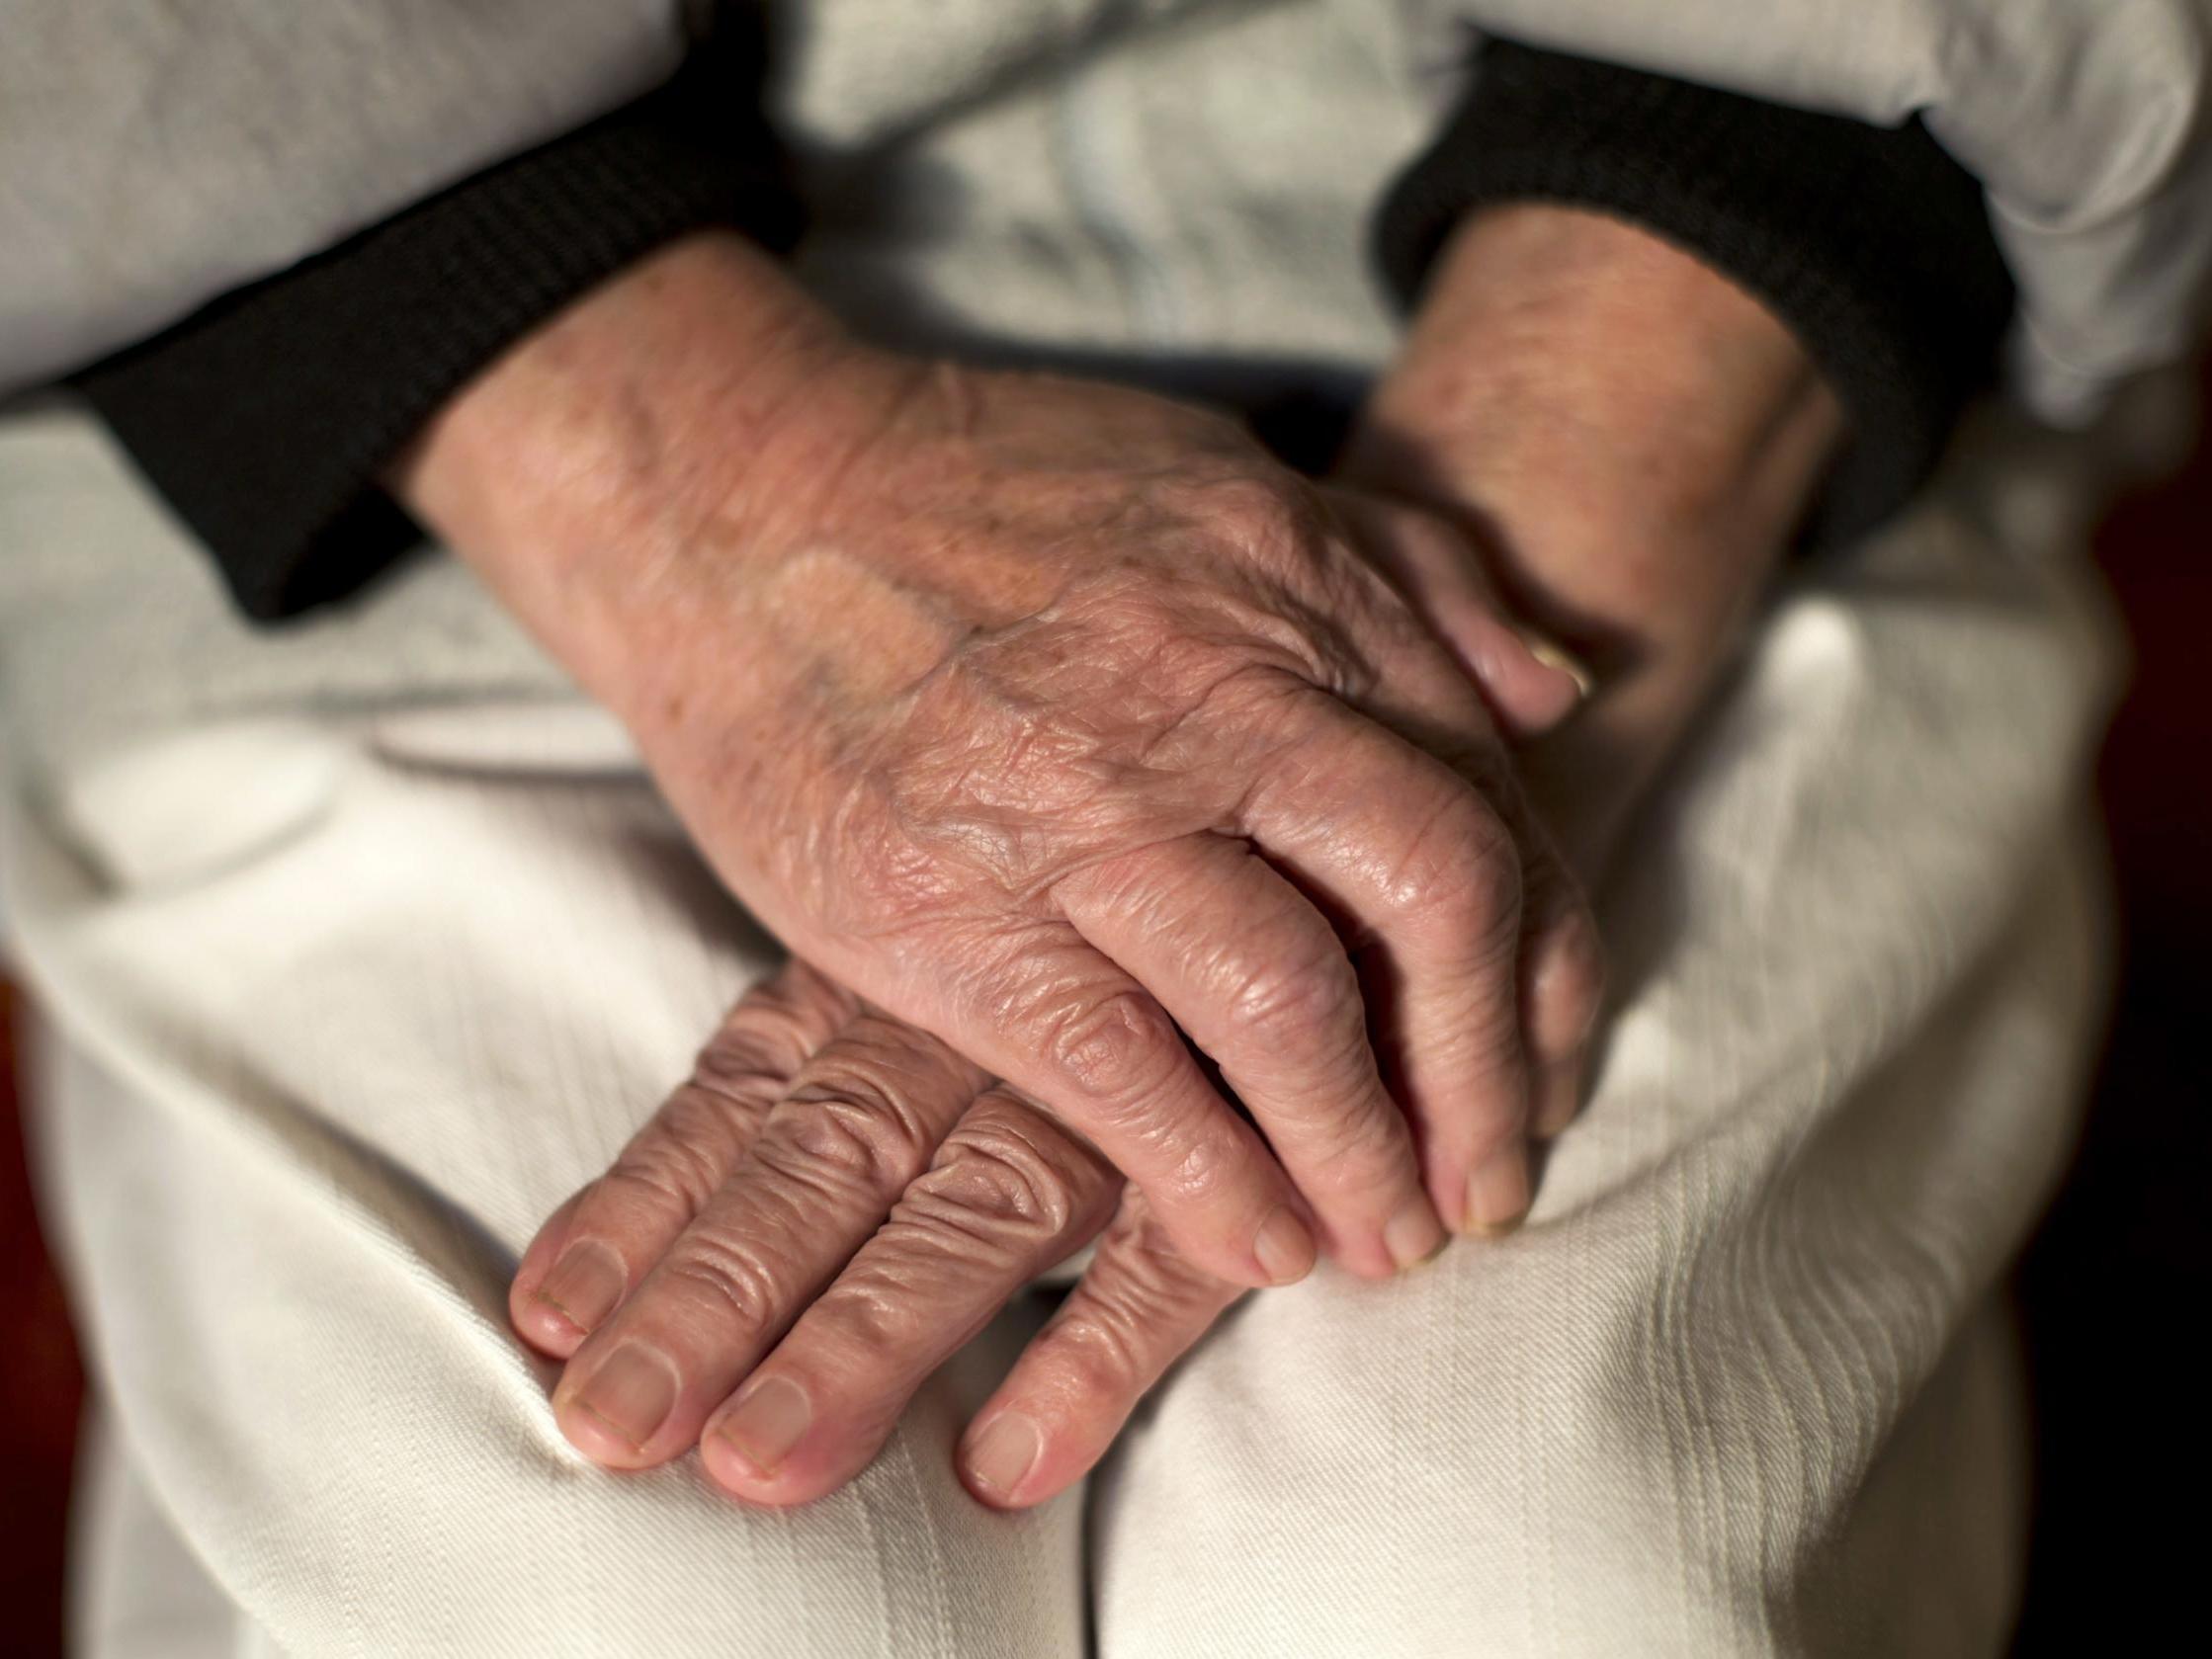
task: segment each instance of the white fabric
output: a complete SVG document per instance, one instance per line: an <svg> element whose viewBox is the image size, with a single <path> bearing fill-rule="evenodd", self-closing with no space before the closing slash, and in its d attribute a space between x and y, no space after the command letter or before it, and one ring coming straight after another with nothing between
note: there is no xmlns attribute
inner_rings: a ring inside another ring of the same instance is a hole
<svg viewBox="0 0 2212 1659"><path fill-rule="evenodd" d="M1217 319L1133 248L1188 228L1167 215L1194 190L1264 216L1199 234L1185 253L1218 272L1264 272L1243 246L1280 261L1342 258L1360 243L1308 240L1305 196L1360 184L1355 220L1462 75L1471 23L1539 43L1890 124L1916 113L1989 188L1995 220L2024 296L2015 350L2020 385L2046 415L2082 415L2128 373L2176 360L2202 332L2212 258L2212 0L1781 0L1750 12L1731 0L774 0L777 121L808 160L832 243L901 250L898 279L958 319L987 300L991 286L944 287L936 277L1014 260L1049 267L1093 316L1122 305L1156 346L1191 340L1234 349L1250 328L1233 304ZM365 0L343 6L241 0L150 7L137 0L0 0L0 391L40 380L155 331L212 297L321 250L427 194L638 95L673 67L710 0ZM1289 343L1337 351L1342 328ZM978 161L992 186L972 205Z"/></svg>
<svg viewBox="0 0 2212 1659"><path fill-rule="evenodd" d="M687 47L681 0L378 0L332 6L288 0L203 0L152 6L140 0L0 0L0 391L48 378L158 331L218 294L284 269L485 167L570 130L649 89L676 69Z"/></svg>
<svg viewBox="0 0 2212 1659"><path fill-rule="evenodd" d="M2015 1587L2020 1466L2013 1371L1992 1291L2064 1158L2093 1019L2101 934L2078 808L2109 667L2103 610L2081 568L2073 448L1996 429L1968 444L1933 496L1877 544L1798 575L1631 845L1628 875L1604 903L1621 997L1594 1104L1551 1159L1531 1225L1380 1289L1330 1275L1248 1301L1168 1381L1087 1494L1012 1521L975 1509L949 1475L951 1437L1036 1309L1010 1314L929 1392L881 1460L850 1491L794 1515L751 1514L714 1495L689 1462L638 1479L597 1472L564 1448L545 1407L550 1375L505 1330L503 1282L536 1221L610 1155L770 951L692 857L619 743L570 700L303 703L74 747L47 734L8 784L6 895L21 960L56 1035L42 1136L49 1189L120 1450L85 1650L103 1659L167 1652L159 1607L229 1608L230 1628L184 1651L322 1655L1078 1655L1091 1617L1102 1656L1961 1654L1998 1651ZM83 456L49 428L0 434L0 495L17 539L80 535Z"/></svg>

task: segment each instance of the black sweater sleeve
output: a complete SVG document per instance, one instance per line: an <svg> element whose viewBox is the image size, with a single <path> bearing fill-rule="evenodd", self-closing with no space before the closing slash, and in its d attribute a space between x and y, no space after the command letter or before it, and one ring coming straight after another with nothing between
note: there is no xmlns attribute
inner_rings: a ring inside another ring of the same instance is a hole
<svg viewBox="0 0 2212 1659"><path fill-rule="evenodd" d="M704 225L731 225L780 250L797 239L800 209L758 107L756 45L730 49L702 49L671 85L573 133L491 168L286 272L223 296L163 333L81 373L76 381L137 464L213 554L242 611L278 620L354 592L421 537L375 481L380 470L474 372L562 304L655 246ZM1406 303L1459 216L1485 203L1545 198L1612 211L1670 238L1762 296L1798 331L1852 412L1856 436L1826 496L1821 530L1844 536L1882 517L1925 475L1962 402L1986 378L2012 295L1975 182L1914 123L1890 131L1645 74L1492 41L1483 52L1474 86L1430 149L1396 183L1377 221L1381 264Z"/></svg>
<svg viewBox="0 0 2212 1659"><path fill-rule="evenodd" d="M562 304L655 246L702 226L734 225L780 251L798 236L798 209L747 80L724 52L703 52L664 88L578 130L484 171L281 274L223 296L163 333L81 373L75 381L150 481L212 551L241 610L259 620L277 620L350 594L421 539L420 531L375 483L380 470L473 373Z"/></svg>
<svg viewBox="0 0 2212 1659"><path fill-rule="evenodd" d="M1831 473L1808 533L1815 540L1843 539L1868 529L1901 504L1931 468L1964 402L1988 381L2014 295L1977 182L1914 120L1893 129L1756 101L1723 91L1493 40L1481 49L1470 89L1431 147L1396 182L1377 219L1377 257L1398 298L1409 306L1451 228L1473 207L1511 201L1550 201L1613 213L1668 239L1761 297L1795 332L1837 392L1852 422L1851 444Z"/></svg>

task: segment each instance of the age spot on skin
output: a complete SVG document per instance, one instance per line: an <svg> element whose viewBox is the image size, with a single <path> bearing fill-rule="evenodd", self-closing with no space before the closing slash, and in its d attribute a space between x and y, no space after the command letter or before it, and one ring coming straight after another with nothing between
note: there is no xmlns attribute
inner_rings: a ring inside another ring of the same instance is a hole
<svg viewBox="0 0 2212 1659"><path fill-rule="evenodd" d="M836 692L853 703L876 702L896 695L927 675L956 644L962 629L926 591L893 577L832 545L818 544L780 559L761 586L760 599L773 638L802 642L816 630L823 610L842 619L843 633L831 681ZM855 638L867 642L864 651L848 648Z"/></svg>

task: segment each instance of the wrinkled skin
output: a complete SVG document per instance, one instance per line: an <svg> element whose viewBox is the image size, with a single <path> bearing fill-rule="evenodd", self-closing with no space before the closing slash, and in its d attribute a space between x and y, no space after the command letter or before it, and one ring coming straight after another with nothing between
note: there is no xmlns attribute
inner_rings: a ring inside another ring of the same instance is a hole
<svg viewBox="0 0 2212 1659"><path fill-rule="evenodd" d="M1560 834L1585 872L1599 869L1637 791L1695 712L1841 427L1835 403L1786 329L1697 262L1602 214L1494 208L1454 239L1400 366L1373 398L1351 464L1375 496L1317 492L1211 416L1105 387L919 369L822 340L763 262L730 248L621 280L459 399L394 483L638 736L661 783L729 885L811 961L743 1002L681 1089L609 1174L556 1212L529 1251L512 1292L517 1327L569 1365L554 1398L563 1431L602 1462L642 1467L704 1442L708 1470L755 1502L801 1502L864 1466L917 1381L1036 1270L1118 1214L1092 1274L969 1431L961 1467L985 1501L1021 1507L1062 1488L1099 1455L1141 1390L1246 1285L1295 1275L1311 1252L1263 1262L1258 1224L1284 1210L1318 1220L1348 1267L1381 1273L1438 1235L1393 1171L1417 1152L1432 1202L1460 1226L1514 1219L1528 1201L1521 1127L1553 1132L1572 1115L1598 964L1586 915L1525 811L1497 739L1556 719L1574 694L1517 645L1478 568L1601 669L1603 694L1527 759ZM1190 1064L1177 1021L1252 1112L1282 1167Z"/></svg>
<svg viewBox="0 0 2212 1659"><path fill-rule="evenodd" d="M702 1053L695 1071L604 1176L555 1212L527 1254L512 1290L516 1327L542 1352L575 1360L555 1396L556 1418L575 1445L615 1467L655 1463L699 1442L709 1475L737 1496L772 1506L807 1502L843 1484L875 1457L914 1390L1029 1281L1096 1237L1100 1247L1080 1282L979 1414L964 1443L962 1474L977 1497L996 1507L1027 1507L1072 1484L1103 1454L1142 1394L1242 1290L1192 1266L1113 1167L1050 1114L990 1081L930 1037L870 1010L817 972L797 961L743 999ZM627 1348L619 1386L586 1396L575 1380ZM586 1343L626 1283L638 1285L617 1321ZM651 1425L671 1404L682 1431L658 1435Z"/></svg>
<svg viewBox="0 0 2212 1659"><path fill-rule="evenodd" d="M1527 1207L1531 1074L1567 1095L1594 1008L1597 948L1582 896L1522 803L1497 729L1463 667L1314 485L1273 461L1230 420L1114 386L918 364L837 340L803 350L805 390L727 484L691 475L656 492L697 506L583 537L575 564L493 569L635 731L662 788L719 873L794 953L1050 1108L1142 1188L1161 1225L1210 1273L1246 1286L1297 1280L1323 1246L1351 1272L1381 1277L1432 1254L1446 1232L1509 1226ZM1573 700L1569 677L1524 659L1538 699ZM1232 1107L1185 1048L1184 1036L1215 1062L1250 1120ZM625 548L610 588L603 547Z"/></svg>
<svg viewBox="0 0 2212 1659"><path fill-rule="evenodd" d="M777 1506L810 1500L843 1483L872 1460L919 1384L1036 1276L1095 1239L1099 1250L1077 1286L974 1423L959 1463L971 1491L994 1507L1026 1507L1065 1489L1102 1456L1141 1396L1243 1288L1195 1266L1112 1164L1042 1106L989 1078L935 1038L871 1007L798 960L744 997L703 1051L694 1072L608 1171L550 1218L521 1265L510 1294L516 1328L539 1350L571 1362L555 1394L555 1416L574 1445L615 1467L655 1463L700 1444L710 1475L741 1498ZM1523 736L1543 730L1567 711L1556 683L1479 590L1460 579L1449 641L1504 725ZM1469 563L1464 545L1431 518L1378 498L1334 492L1338 516L1418 595ZM1556 1132L1575 1101L1566 1094L1538 1132Z"/></svg>

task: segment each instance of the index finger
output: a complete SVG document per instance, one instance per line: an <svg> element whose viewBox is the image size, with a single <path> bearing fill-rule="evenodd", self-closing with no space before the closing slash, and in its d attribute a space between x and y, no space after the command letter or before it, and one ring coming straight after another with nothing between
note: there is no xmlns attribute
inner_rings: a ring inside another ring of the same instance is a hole
<svg viewBox="0 0 2212 1659"><path fill-rule="evenodd" d="M1136 972L1234 1088L1326 1230L1333 1258L1354 1273L1380 1278L1427 1259L1448 1238L1424 1190L1406 1118L1384 1088L1368 1039L1366 1008L1352 962L1326 918L1244 843L1203 834L1087 868L1055 891L1088 939Z"/></svg>
<svg viewBox="0 0 2212 1659"><path fill-rule="evenodd" d="M1511 830L1465 773L1323 693L1308 698L1305 742L1285 753L1247 797L1240 829L1336 914L1363 958L1382 1056L1416 1127L1430 1194L1445 1220L1463 1232L1489 1233L1512 1226L1528 1208L1530 1182L1524 1136L1529 1113L1529 1080L1521 1028L1518 977L1522 924L1521 858Z"/></svg>

